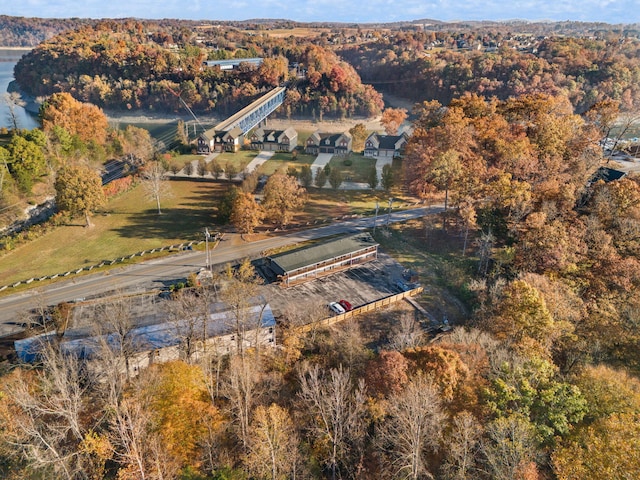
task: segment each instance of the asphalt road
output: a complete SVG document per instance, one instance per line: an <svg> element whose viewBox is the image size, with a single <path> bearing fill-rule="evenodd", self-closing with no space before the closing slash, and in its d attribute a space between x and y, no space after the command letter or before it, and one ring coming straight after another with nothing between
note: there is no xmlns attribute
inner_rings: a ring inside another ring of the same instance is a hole
<svg viewBox="0 0 640 480"><path fill-rule="evenodd" d="M0 298L0 337L17 333L23 330L21 319L25 313L39 305L54 305L62 302L89 298L107 294L111 292L125 292L145 291L155 288L162 288L197 271L206 265L206 252L187 251L179 254L106 271L59 282L17 294ZM354 233L372 228L374 224L374 217L368 217L334 223L330 225L252 242L233 245L223 239L214 250L210 251L211 265L215 268L246 257L256 257L266 250L343 233ZM377 222L379 227L388 222L395 223L443 211L441 205L394 212L388 218L387 214L378 215Z"/></svg>

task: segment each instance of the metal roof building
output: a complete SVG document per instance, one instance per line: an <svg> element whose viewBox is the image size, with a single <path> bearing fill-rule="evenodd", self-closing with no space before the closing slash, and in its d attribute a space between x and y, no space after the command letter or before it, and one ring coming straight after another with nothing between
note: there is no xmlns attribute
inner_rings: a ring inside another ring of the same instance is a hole
<svg viewBox="0 0 640 480"><path fill-rule="evenodd" d="M356 235L338 238L334 240L288 252L267 257L271 269L286 286L333 273L377 258L378 245L369 233L360 233Z"/></svg>

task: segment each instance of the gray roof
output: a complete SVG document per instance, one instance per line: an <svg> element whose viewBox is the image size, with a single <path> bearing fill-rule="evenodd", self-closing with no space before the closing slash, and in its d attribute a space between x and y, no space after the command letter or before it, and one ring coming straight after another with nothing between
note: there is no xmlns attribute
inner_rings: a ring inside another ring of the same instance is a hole
<svg viewBox="0 0 640 480"><path fill-rule="evenodd" d="M181 334L188 329L187 320L180 322L165 322L142 326L132 329L130 336L137 352L142 352L174 346L179 344ZM118 339L115 334L95 335L74 335L73 331L68 331L60 340L60 346L63 352L73 354L81 358L89 358L99 352L101 346L104 342L117 347ZM15 348L19 358L26 362L31 362L37 359L38 352L44 343L55 341L57 335L53 332L23 339L14 342ZM233 329L230 325L229 319L233 314L228 310L214 310L221 305L217 305L209 316L206 323L206 330L207 338L213 338L231 333ZM256 305L248 308L250 315L257 320L262 312L261 327L274 327L276 323L271 307L267 304L262 311L263 305ZM196 331L202 331L202 319L197 319L196 323L200 323Z"/></svg>
<svg viewBox="0 0 640 480"><path fill-rule="evenodd" d="M275 271L281 275L303 267L311 266L333 258L363 250L370 247L378 245L369 233L360 233L352 236L338 238L334 240L288 252L286 252L268 257Z"/></svg>

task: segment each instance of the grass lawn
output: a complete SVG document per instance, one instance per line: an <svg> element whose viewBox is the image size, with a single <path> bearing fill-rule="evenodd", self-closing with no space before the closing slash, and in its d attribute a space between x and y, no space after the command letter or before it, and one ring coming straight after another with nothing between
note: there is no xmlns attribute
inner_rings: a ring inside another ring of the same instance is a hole
<svg viewBox="0 0 640 480"><path fill-rule="evenodd" d="M217 162L224 168L229 163L233 164L236 168L238 172L243 171L248 164L257 156L258 152L254 151L245 150L241 150L235 153L228 152L224 152L217 156L215 160Z"/></svg>
<svg viewBox="0 0 640 480"><path fill-rule="evenodd" d="M316 157L311 155L301 154L299 153L295 161L293 161L291 153L276 153L258 169L259 174L271 175L278 170L286 172L289 166L294 166L299 171L303 164L311 165Z"/></svg>
<svg viewBox="0 0 640 480"><path fill-rule="evenodd" d="M0 270L2 274L2 285L32 277L64 272L148 249L194 240L201 239L203 227L215 225L215 202L228 187L227 183L187 181L170 181L172 196L161 201L163 215L158 215L153 202L145 199L144 192L140 186L110 201L104 213L93 217L94 228L86 228L81 225L83 221L79 219L70 225L62 226L35 240L20 246L0 258Z"/></svg>
<svg viewBox="0 0 640 480"><path fill-rule="evenodd" d="M370 170L375 167L376 162L376 158L369 158L362 155L352 153L348 157L334 156L329 163L331 168L337 168L342 172L344 181L367 183ZM351 160L352 164L350 166L346 166L343 162L347 159Z"/></svg>

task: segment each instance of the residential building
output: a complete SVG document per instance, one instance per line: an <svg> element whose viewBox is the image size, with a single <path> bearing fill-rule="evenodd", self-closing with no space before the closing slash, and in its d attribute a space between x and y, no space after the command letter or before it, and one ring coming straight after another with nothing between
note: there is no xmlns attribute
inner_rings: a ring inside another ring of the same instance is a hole
<svg viewBox="0 0 640 480"><path fill-rule="evenodd" d="M399 135L384 135L377 133L373 133L366 139L363 153L365 157L374 157L393 158L401 156L403 152L409 137L406 132Z"/></svg>
<svg viewBox="0 0 640 480"><path fill-rule="evenodd" d="M348 132L340 133L324 133L316 130L307 140L305 146L306 153L313 155L317 155L323 153L327 153L335 155L348 155L352 150L352 137Z"/></svg>
<svg viewBox="0 0 640 480"><path fill-rule="evenodd" d="M250 148L253 150L257 150L279 152L291 152L296 148L298 140L298 135L295 129L290 127L285 130L271 130L260 128L256 129L250 136Z"/></svg>

